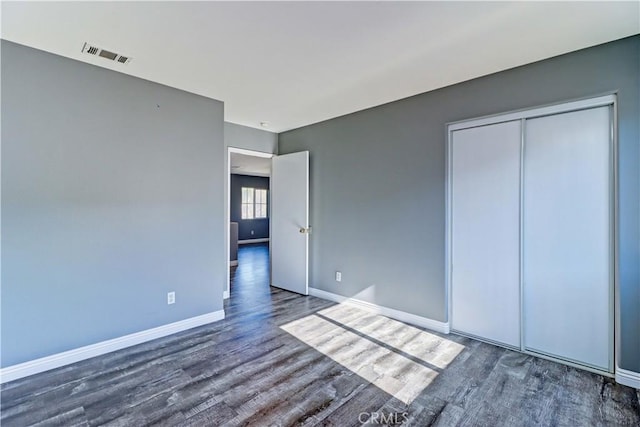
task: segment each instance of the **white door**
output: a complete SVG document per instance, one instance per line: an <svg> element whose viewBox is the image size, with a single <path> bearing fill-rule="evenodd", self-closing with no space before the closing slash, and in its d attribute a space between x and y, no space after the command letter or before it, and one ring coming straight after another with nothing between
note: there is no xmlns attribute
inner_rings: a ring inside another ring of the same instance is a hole
<svg viewBox="0 0 640 427"><path fill-rule="evenodd" d="M270 235L271 253L271 282L272 286L308 296L308 243L310 231L309 220L309 151L304 151L280 156L274 156L272 160L271 187L271 231Z"/></svg>
<svg viewBox="0 0 640 427"><path fill-rule="evenodd" d="M612 287L611 202L611 118L610 107L606 106L526 120L525 128L524 175L523 260L524 312L524 345L527 350L543 353L604 370L612 370L612 346L611 291Z"/></svg>
<svg viewBox="0 0 640 427"><path fill-rule="evenodd" d="M452 171L451 181L451 258L452 326L454 330L513 347L520 348L520 272L519 267L520 167L521 123L520 120L453 131L450 150Z"/></svg>

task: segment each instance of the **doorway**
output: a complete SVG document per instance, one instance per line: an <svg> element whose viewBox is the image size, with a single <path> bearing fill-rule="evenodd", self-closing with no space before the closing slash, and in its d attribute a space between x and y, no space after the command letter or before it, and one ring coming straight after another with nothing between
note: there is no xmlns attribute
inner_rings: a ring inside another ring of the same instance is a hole
<svg viewBox="0 0 640 427"><path fill-rule="evenodd" d="M303 151L280 155L228 147L227 172L227 207L225 227L228 269L226 286L223 292L223 298L227 299L231 296L230 257L232 251L230 235L232 204L232 180L234 175L247 174L252 169L254 174L269 175L269 188L266 192L256 186L238 186L235 213L241 217L244 213L249 226L242 229L250 234L241 235L240 223L238 223L238 237L241 244L264 243L268 238L269 260L269 285L308 296L309 284L309 237L312 229L309 223L309 151ZM265 213L268 220L268 237L257 237L254 225L258 225L255 220L264 219Z"/></svg>
<svg viewBox="0 0 640 427"><path fill-rule="evenodd" d="M227 247L228 273L224 299L228 298L237 290L239 295L252 295L269 291L270 279L270 225L271 161L273 154L229 147L228 152L228 181L227 228L228 242Z"/></svg>

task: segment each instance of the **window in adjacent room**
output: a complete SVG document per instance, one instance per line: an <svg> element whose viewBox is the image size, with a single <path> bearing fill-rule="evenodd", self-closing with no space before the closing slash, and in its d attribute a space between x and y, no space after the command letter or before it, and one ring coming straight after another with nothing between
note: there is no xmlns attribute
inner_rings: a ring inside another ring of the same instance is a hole
<svg viewBox="0 0 640 427"><path fill-rule="evenodd" d="M242 207L241 218L246 219L267 218L267 189L257 189L249 187L242 187Z"/></svg>

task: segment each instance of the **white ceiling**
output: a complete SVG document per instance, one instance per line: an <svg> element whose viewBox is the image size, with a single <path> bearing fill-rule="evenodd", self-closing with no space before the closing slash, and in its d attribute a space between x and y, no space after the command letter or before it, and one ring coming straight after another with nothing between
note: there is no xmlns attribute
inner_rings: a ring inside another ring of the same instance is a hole
<svg viewBox="0 0 640 427"><path fill-rule="evenodd" d="M2 1L2 38L220 100L225 101L225 120L260 129L260 122L269 122L268 130L279 132L342 115L469 79L635 34L640 33L640 2L221 2L10 2ZM131 64L121 65L80 52L85 41L134 58Z"/></svg>
<svg viewBox="0 0 640 427"><path fill-rule="evenodd" d="M271 158L268 158L252 156L231 152L231 174L236 174L258 176L270 176L271 170Z"/></svg>

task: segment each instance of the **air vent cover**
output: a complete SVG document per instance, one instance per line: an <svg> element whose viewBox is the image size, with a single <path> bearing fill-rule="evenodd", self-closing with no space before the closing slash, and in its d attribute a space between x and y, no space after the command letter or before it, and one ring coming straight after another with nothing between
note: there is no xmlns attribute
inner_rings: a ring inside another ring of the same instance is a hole
<svg viewBox="0 0 640 427"><path fill-rule="evenodd" d="M98 56L106 59L112 61L117 62L121 64L127 64L131 62L132 58L129 56L122 55L118 53L100 48L93 44L85 42L82 49L82 52L93 56Z"/></svg>

